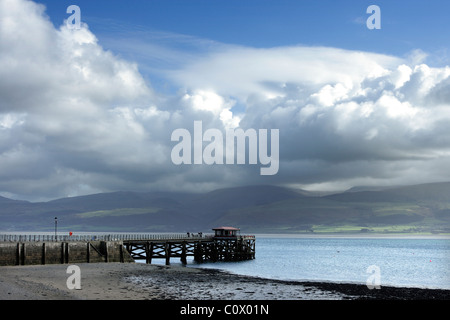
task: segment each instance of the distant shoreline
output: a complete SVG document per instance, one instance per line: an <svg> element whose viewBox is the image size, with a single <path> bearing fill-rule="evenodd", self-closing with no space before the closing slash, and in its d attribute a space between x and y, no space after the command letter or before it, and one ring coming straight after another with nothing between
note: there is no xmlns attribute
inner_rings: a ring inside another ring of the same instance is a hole
<svg viewBox="0 0 450 320"><path fill-rule="evenodd" d="M304 233L255 233L254 235L257 237L274 238L278 237L283 238L381 238L404 239L409 239L407 238L416 239L450 239L450 234L426 234L404 233L310 233L312 234Z"/></svg>

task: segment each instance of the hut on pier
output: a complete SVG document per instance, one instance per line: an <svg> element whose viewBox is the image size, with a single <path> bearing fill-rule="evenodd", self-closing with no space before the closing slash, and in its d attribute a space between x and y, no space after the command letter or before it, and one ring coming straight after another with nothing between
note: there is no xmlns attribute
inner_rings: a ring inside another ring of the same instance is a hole
<svg viewBox="0 0 450 320"><path fill-rule="evenodd" d="M225 237L228 238L237 238L240 234L240 230L239 228L231 227L226 227L222 226L222 227L213 228L213 230L215 233L214 237L217 238Z"/></svg>

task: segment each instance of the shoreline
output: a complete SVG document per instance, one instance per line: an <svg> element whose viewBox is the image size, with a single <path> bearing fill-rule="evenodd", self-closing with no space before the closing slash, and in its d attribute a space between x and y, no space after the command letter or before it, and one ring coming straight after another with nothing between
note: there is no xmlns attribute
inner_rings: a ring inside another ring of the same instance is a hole
<svg viewBox="0 0 450 320"><path fill-rule="evenodd" d="M254 233L255 237L270 238L352 238L371 239L369 238L378 239L437 239L450 240L450 234L436 234L414 233L342 233L338 232L334 233L329 233L323 232L325 233Z"/></svg>
<svg viewBox="0 0 450 320"><path fill-rule="evenodd" d="M317 281L293 281L262 278L235 274L216 269L202 268L191 268L180 266L150 265L138 263L80 263L81 289L69 289L66 282L72 273L67 273L68 265L0 266L0 300L450 300L450 290L402 287L385 287L369 290L365 284L337 283Z"/></svg>

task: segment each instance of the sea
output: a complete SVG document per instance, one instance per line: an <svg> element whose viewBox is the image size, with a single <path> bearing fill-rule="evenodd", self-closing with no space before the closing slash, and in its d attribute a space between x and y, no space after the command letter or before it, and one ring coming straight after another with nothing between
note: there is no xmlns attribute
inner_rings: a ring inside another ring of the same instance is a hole
<svg viewBox="0 0 450 320"><path fill-rule="evenodd" d="M450 289L450 238L428 237L359 237L333 237L270 235L256 235L256 258L252 260L235 262L196 263L192 260L188 260L187 267L213 268L239 274L273 279L307 281L316 281L363 284L373 286L413 287L439 289ZM163 259L158 263L165 263Z"/></svg>
<svg viewBox="0 0 450 320"><path fill-rule="evenodd" d="M186 267L191 268L212 268L238 274L272 279L319 282L331 282L364 284L374 286L414 287L436 289L450 289L450 236L392 235L363 235L359 236L345 235L331 235L327 236L311 235L256 234L256 258L252 260L233 262L214 262L196 263L192 257L188 257ZM182 265L178 258L171 258L170 265ZM152 264L165 264L165 259L153 259ZM0 232L4 234L14 234L17 232ZM22 234L33 234L31 231Z"/></svg>

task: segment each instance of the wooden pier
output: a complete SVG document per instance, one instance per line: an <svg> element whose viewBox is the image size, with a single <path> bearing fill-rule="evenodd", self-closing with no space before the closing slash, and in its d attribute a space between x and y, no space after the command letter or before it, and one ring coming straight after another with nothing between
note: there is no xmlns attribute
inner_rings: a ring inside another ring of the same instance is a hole
<svg viewBox="0 0 450 320"><path fill-rule="evenodd" d="M255 259L255 236L240 236L224 238L220 238L212 236L205 236L201 238L189 237L182 239L141 240L126 240L123 242L126 249L134 260L144 260L150 264L153 259L165 259L166 265L170 265L170 258L179 258L182 263L186 264L188 255L194 257L194 261L198 262L213 261L211 262L222 261L237 261Z"/></svg>
<svg viewBox="0 0 450 320"><path fill-rule="evenodd" d="M165 263L169 266L171 258L179 258L182 263L187 264L187 257L192 256L196 262L217 261L233 261L250 260L255 258L255 236L238 234L239 229L227 227L214 228L215 234L116 234L68 236L38 235L0 235L0 265L25 264L54 263L68 263L69 245L71 254L70 260L74 262L91 262L94 253L98 253L100 261L108 262L125 261L124 257L128 256L135 260L144 260L149 264L155 259L165 259ZM117 259L108 259L108 257L117 256ZM75 260L75 255L83 257ZM59 248L66 248L65 251Z"/></svg>

